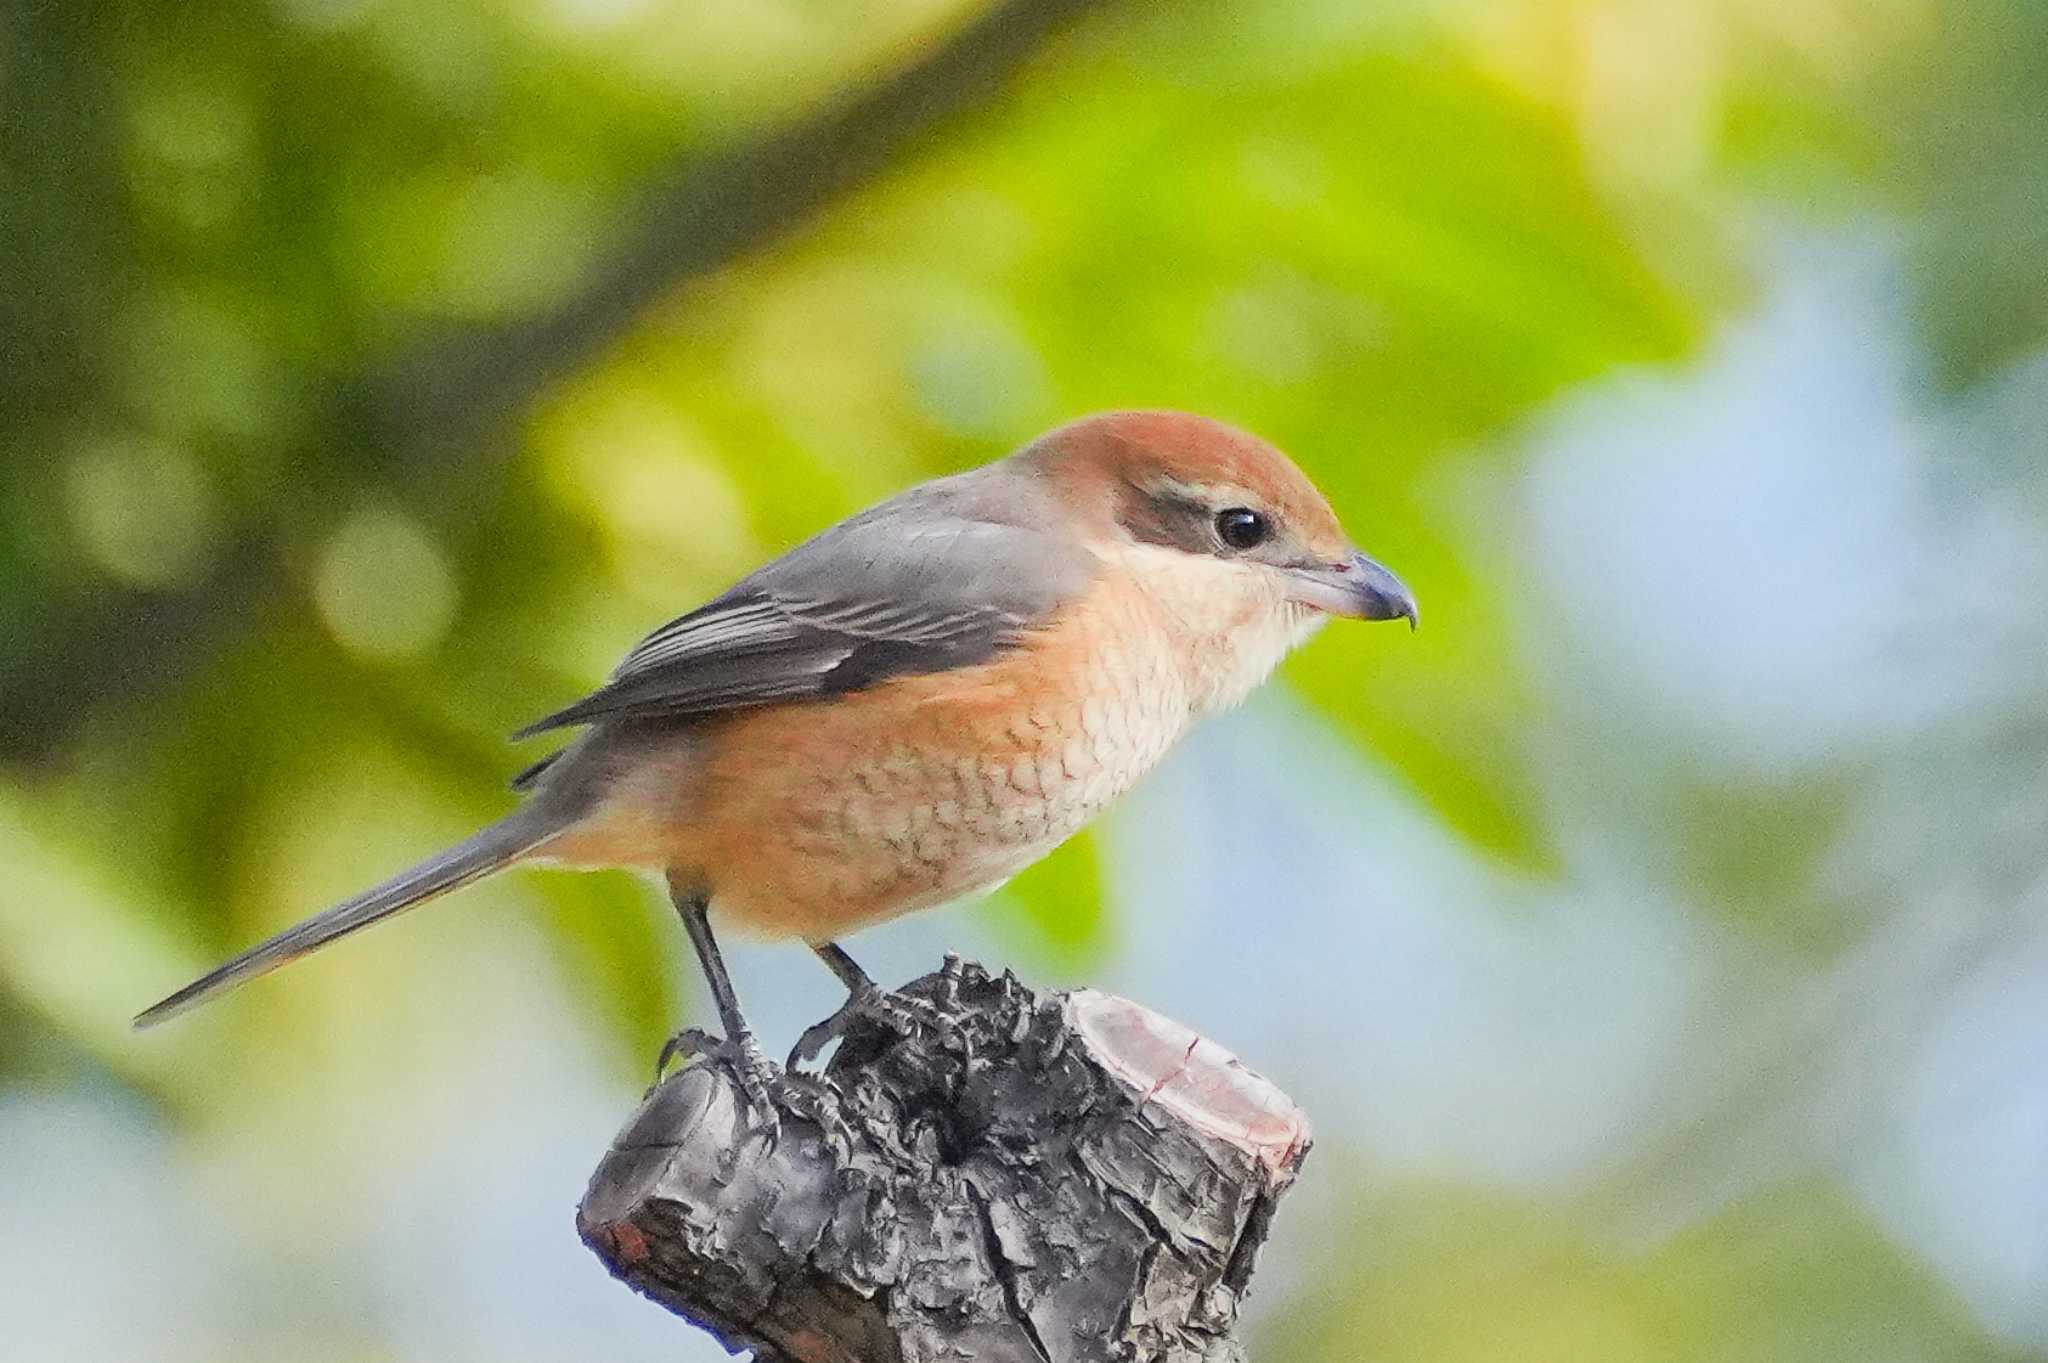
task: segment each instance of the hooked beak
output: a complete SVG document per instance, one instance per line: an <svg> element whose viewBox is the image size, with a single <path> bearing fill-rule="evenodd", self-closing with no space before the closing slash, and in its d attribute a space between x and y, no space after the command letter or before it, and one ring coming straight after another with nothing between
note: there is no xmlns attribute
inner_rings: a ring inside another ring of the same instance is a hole
<svg viewBox="0 0 2048 1363"><path fill-rule="evenodd" d="M1412 629L1418 624L1418 610L1413 594L1391 571L1355 550L1346 560L1335 564L1288 569L1289 595L1294 601L1337 616L1370 620L1407 619Z"/></svg>

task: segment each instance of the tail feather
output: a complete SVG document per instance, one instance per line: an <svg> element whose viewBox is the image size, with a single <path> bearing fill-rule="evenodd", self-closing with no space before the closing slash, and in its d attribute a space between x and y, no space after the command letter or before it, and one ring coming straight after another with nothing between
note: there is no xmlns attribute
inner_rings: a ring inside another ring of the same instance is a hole
<svg viewBox="0 0 2048 1363"><path fill-rule="evenodd" d="M544 816L538 807L531 804L379 885L311 917L239 955L136 1016L136 1029L154 1026L229 989L293 961L337 939L504 868L560 830L560 822Z"/></svg>

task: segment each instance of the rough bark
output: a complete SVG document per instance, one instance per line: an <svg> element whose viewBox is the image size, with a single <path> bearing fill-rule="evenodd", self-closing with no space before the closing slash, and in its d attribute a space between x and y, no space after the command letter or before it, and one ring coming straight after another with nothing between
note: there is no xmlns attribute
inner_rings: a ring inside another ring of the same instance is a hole
<svg viewBox="0 0 2048 1363"><path fill-rule="evenodd" d="M1309 1150L1307 1120L1283 1094L1214 1044L1134 1003L1089 991L1049 996L952 960L906 989L953 1019L956 1036L859 1026L839 1046L815 1091L820 1120L788 1114L774 1138L749 1113L730 1073L719 1064L697 1063L662 1082L617 1138L579 1207L578 1230L616 1277L763 1363L1241 1363L1231 1329L1276 1205Z"/></svg>

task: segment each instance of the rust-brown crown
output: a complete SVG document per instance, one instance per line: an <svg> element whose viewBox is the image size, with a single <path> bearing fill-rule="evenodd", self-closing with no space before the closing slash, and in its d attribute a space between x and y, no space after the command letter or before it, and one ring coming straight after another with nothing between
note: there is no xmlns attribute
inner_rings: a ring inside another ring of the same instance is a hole
<svg viewBox="0 0 2048 1363"><path fill-rule="evenodd" d="M1242 429L1198 415L1167 410L1105 412L1079 419L1043 435L1019 455L1040 465L1074 507L1121 520L1142 512L1143 499L1178 490L1213 506L1239 502L1270 514L1287 526L1304 549L1333 559L1349 552L1349 542L1326 498L1284 452Z"/></svg>

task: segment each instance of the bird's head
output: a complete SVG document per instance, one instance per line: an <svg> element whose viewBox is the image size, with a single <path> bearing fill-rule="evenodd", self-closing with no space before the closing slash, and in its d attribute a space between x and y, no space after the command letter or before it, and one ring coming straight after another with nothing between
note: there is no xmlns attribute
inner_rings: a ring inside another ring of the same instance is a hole
<svg viewBox="0 0 2048 1363"><path fill-rule="evenodd" d="M1247 432L1203 417L1173 411L1131 411L1086 417L1048 433L1021 454L1041 467L1094 538L1152 547L1226 568L1227 575L1204 571L1206 581L1240 581L1261 597L1318 615L1378 620L1405 618L1413 628L1419 616L1413 595L1397 577L1353 546L1323 494L1283 452Z"/></svg>

